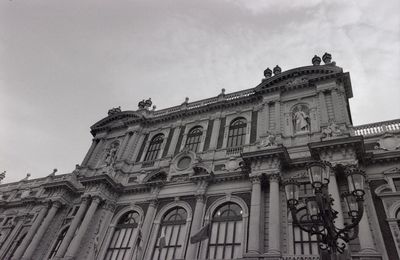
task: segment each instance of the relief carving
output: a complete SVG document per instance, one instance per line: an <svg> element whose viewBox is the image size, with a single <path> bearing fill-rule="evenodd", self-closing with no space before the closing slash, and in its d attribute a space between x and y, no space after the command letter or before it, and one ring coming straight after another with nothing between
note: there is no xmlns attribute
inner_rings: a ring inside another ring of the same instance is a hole
<svg viewBox="0 0 400 260"><path fill-rule="evenodd" d="M392 134L386 133L377 143L377 144L375 147L375 149L383 150L388 151L392 151L400 149L400 141L397 137Z"/></svg>
<svg viewBox="0 0 400 260"><path fill-rule="evenodd" d="M331 121L329 126L322 130L322 139L329 139L343 135L343 134L339 126L333 121Z"/></svg>

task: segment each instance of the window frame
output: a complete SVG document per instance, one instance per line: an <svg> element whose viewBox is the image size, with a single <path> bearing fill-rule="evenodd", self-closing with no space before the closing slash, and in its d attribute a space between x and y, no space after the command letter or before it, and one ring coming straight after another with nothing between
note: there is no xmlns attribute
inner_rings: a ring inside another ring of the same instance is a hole
<svg viewBox="0 0 400 260"><path fill-rule="evenodd" d="M161 223L164 216L172 209L176 207L180 207L184 209L187 215L185 227L185 233L182 247L181 254L176 256L176 259L184 259L186 254L189 238L193 214L191 206L187 202L181 201L176 201L170 203L166 205L159 211L154 219L152 226L150 230L152 230L149 239L148 245L143 259L152 259L154 250L158 242L159 235L161 234Z"/></svg>
<svg viewBox="0 0 400 260"><path fill-rule="evenodd" d="M157 160L162 149L162 146L164 142L165 138L165 134L163 133L157 133L159 134L155 134L151 139L147 148L146 154L144 156L143 162L149 162Z"/></svg>
<svg viewBox="0 0 400 260"><path fill-rule="evenodd" d="M245 145L246 143L247 129L248 121L246 118L242 117L238 117L233 119L230 123L228 128L227 139L226 148L230 148L241 147Z"/></svg>
<svg viewBox="0 0 400 260"><path fill-rule="evenodd" d="M63 241L67 233L70 226L70 224L63 226L58 233L57 236L56 240L52 243L51 249L48 253L46 257L46 259L52 259L55 255L56 257L57 252ZM61 235L63 237L60 239Z"/></svg>
<svg viewBox="0 0 400 260"><path fill-rule="evenodd" d="M202 141L203 133L204 133L203 128L202 126L194 126L196 127L192 127L187 134L186 140L185 143L184 148L187 148L195 153L200 152L201 145Z"/></svg>
<svg viewBox="0 0 400 260"><path fill-rule="evenodd" d="M234 203L238 205L243 211L242 216L242 234L241 238L242 240L240 252L241 252L239 258L244 256L246 252L248 240L248 236L249 214L249 210L248 206L245 201L241 198L235 195L225 196L221 197L213 202L207 209L204 216L204 221L203 226L208 225L206 224L211 224L213 213L222 205L228 202ZM208 247L209 239L205 239L207 240L202 241L200 245L199 259L206 259Z"/></svg>
<svg viewBox="0 0 400 260"><path fill-rule="evenodd" d="M234 258L235 246L239 246L239 251L243 241L236 241L237 223L241 221L242 229L243 231L243 211L239 205L235 203L231 202L225 202L218 206L213 213L212 218L210 223L211 225L211 238L214 230L214 223L216 226L217 232L215 240L215 243L211 243L208 240L206 259L218 259L220 258L215 258L217 254L218 250L216 250L222 246L222 259L226 259L225 254L227 247L231 247L230 257L228 256L229 259ZM223 209L226 206L228 206L228 211L228 215L231 211L231 204L236 206L240 209L239 215L229 216L216 216L219 210ZM227 224L233 222L234 227L232 237L232 243L227 243L228 231ZM220 233L221 223L225 223L225 229L223 243L218 242ZM214 249L214 256L211 258L210 253L212 246Z"/></svg>
<svg viewBox="0 0 400 260"><path fill-rule="evenodd" d="M139 221L138 226L135 230L138 230L142 228L142 227L144 212L142 208L136 205L131 205L129 206L124 208L114 215L112 220L107 230L103 240L100 237L99 245L100 247L99 252L97 256L97 259L105 259L108 249L116 227L117 226L119 221L124 214L130 211L136 211L139 215ZM132 235L133 239L133 243L132 243L134 250L130 250L129 257L132 257L128 259L131 259L136 251L135 249L138 237L137 231L136 233L134 230L134 234Z"/></svg>

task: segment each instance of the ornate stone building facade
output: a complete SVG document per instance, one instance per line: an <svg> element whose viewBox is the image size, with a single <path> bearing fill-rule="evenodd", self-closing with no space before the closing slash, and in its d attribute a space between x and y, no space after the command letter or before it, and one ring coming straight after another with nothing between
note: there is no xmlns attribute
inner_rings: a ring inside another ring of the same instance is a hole
<svg viewBox="0 0 400 260"><path fill-rule="evenodd" d="M218 96L195 102L186 101L180 105L161 110L151 109L151 100L140 101L137 111L123 111L119 108L111 109L106 117L92 126L93 143L83 161L72 173L55 175L55 171L47 177L30 180L26 178L18 182L0 185L0 259L134 259L143 260L188 259L318 259L318 239L300 230L291 220L282 186L284 180L295 179L301 182L301 197L312 196L310 184L304 173L305 164L314 160L325 160L335 165L357 165L366 171L367 179L364 214L360 224L359 236L348 245L348 257L354 259L399 259L400 251L400 120L376 123L362 126L353 126L348 101L353 96L349 74L332 62L329 54L324 54L322 65L320 57L314 57L311 65L282 72L278 66L265 70L262 82L254 88L228 94L223 90ZM331 175L328 189L335 201L334 206L338 213L337 226L343 226L349 218L339 193L348 189L346 179L341 173Z"/></svg>

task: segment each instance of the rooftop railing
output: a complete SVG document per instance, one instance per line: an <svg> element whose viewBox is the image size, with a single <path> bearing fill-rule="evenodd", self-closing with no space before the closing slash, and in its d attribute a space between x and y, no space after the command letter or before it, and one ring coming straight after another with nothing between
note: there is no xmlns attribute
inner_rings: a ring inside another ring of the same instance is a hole
<svg viewBox="0 0 400 260"><path fill-rule="evenodd" d="M227 100L229 101L249 96L254 94L256 92L252 89L246 89L248 90L244 90L218 96L193 102L188 103L177 106L172 107L156 111L154 111L153 115L156 116L161 116L172 113L177 112L181 110L189 110L194 109L212 104L220 101Z"/></svg>
<svg viewBox="0 0 400 260"><path fill-rule="evenodd" d="M371 136L378 135L382 134L386 132L395 132L400 131L400 119L396 119L394 120L385 121L381 122L378 122L367 124L356 126L353 127L354 133L355 135L360 136L360 135L365 136Z"/></svg>

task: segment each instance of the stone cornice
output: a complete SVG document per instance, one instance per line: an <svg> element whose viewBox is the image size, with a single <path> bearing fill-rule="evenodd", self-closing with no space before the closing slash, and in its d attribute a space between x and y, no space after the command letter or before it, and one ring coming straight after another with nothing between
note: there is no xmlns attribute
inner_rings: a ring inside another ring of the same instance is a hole
<svg viewBox="0 0 400 260"><path fill-rule="evenodd" d="M290 158L288 153L286 147L282 146L279 146L275 148L270 148L262 149L254 151L242 153L242 158L246 164L248 164L255 160L257 160L267 158L279 158L283 164L286 164L290 162Z"/></svg>
<svg viewBox="0 0 400 260"><path fill-rule="evenodd" d="M368 155L368 159L370 160L366 160L366 164L382 163L391 162L395 162L400 160L400 150L395 150L397 151L388 151L380 153L369 153Z"/></svg>
<svg viewBox="0 0 400 260"><path fill-rule="evenodd" d="M101 174L103 175L99 175L93 176L80 178L79 181L85 186L95 184L105 184L114 191L118 191L122 189L124 187L120 184L115 182L111 177L106 174Z"/></svg>
<svg viewBox="0 0 400 260"><path fill-rule="evenodd" d="M308 146L310 150L311 155L313 159L320 160L321 152L324 152L340 148L346 148L350 147L354 148L356 155L357 159L364 162L365 153L364 140L362 136L354 136L352 137L347 137L335 139L332 139L324 141L309 143Z"/></svg>

